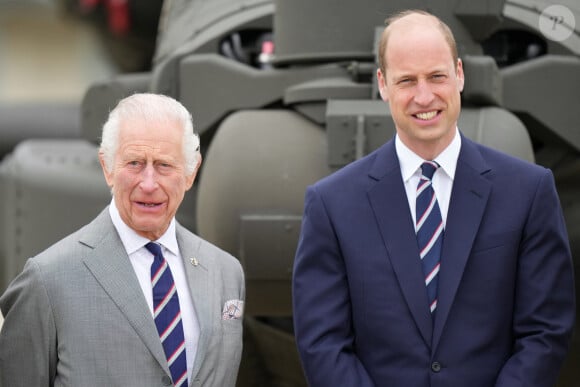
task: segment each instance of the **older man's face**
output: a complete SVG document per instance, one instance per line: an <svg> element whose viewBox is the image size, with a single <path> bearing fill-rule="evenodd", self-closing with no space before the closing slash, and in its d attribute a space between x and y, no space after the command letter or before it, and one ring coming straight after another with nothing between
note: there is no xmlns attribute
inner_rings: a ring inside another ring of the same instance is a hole
<svg viewBox="0 0 580 387"><path fill-rule="evenodd" d="M165 232L181 203L185 193L192 186L196 173L186 176L182 142L182 130L176 122L150 122L143 120L122 123L119 135L119 145L112 168L109 172L101 159L107 184L112 188L115 203L124 222L140 235L151 240L156 240Z"/></svg>

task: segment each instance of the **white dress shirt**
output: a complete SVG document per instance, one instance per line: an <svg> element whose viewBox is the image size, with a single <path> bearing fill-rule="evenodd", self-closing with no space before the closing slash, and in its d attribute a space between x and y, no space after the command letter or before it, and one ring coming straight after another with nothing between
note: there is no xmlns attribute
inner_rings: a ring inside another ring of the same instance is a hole
<svg viewBox="0 0 580 387"><path fill-rule="evenodd" d="M191 381L191 374L196 355L200 331L191 295L186 277L182 259L177 242L175 228L175 219L172 220L168 229L156 242L161 245L163 255L169 265L177 290L182 318L186 351L188 381ZM123 222L113 199L109 207L110 216L128 255L136 274L152 316L153 316L153 302L151 278L151 268L154 258L145 246L150 240L139 235Z"/></svg>
<svg viewBox="0 0 580 387"><path fill-rule="evenodd" d="M416 192L418 183L421 176L421 164L425 161L435 161L441 166L436 170L432 180L432 185L439 205L444 227L445 227L453 183L454 178L461 145L461 137L457 128L456 133L450 145L433 160L424 160L412 151L396 135L395 142L395 146L401 169L402 176L413 221L416 229Z"/></svg>

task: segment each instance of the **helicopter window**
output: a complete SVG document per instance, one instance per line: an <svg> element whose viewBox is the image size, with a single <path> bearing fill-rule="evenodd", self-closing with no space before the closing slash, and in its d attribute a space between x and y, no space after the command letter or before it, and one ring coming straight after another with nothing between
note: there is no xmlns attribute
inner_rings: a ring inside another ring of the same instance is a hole
<svg viewBox="0 0 580 387"><path fill-rule="evenodd" d="M272 32L268 30L262 30L251 29L234 32L222 39L219 45L219 50L220 54L233 60L258 68L263 68L266 60L264 54L269 55L273 55L273 39Z"/></svg>
<svg viewBox="0 0 580 387"><path fill-rule="evenodd" d="M502 30L496 32L483 42L482 46L485 54L493 57L500 68L520 62L526 61L547 54L547 44L544 39L530 32L521 30Z"/></svg>

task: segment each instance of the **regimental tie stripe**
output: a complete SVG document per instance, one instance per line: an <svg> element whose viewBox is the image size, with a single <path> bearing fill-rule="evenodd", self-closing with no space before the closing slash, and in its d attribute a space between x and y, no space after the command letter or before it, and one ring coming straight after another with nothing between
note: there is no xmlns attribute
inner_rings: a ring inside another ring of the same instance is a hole
<svg viewBox="0 0 580 387"><path fill-rule="evenodd" d="M187 386L187 376L185 371L178 379L174 384L176 387Z"/></svg>
<svg viewBox="0 0 580 387"><path fill-rule="evenodd" d="M151 269L151 280L153 291L153 299L154 319L174 383L175 387L187 386L187 368L184 335L178 296L172 274L167 262L163 257L160 246L155 243L151 242L145 246L154 255L154 259Z"/></svg>
<svg viewBox="0 0 580 387"><path fill-rule="evenodd" d="M180 322L181 324L181 313L179 312L170 323L163 332L159 332L160 338L163 343L166 339L173 331Z"/></svg>
<svg viewBox="0 0 580 387"><path fill-rule="evenodd" d="M422 260L429 252L430 252L434 245L438 242L440 237L442 234L443 230L443 226L442 221L437 227L434 234L431 237L427 243L420 252L420 256Z"/></svg>
<svg viewBox="0 0 580 387"><path fill-rule="evenodd" d="M421 261L429 303L430 311L434 313L437 307L437 298L438 276L440 268L441 251L444 229L439 206L432 185L432 178L435 171L439 166L436 162L431 162L422 163L422 175L418 184L416 194L416 222L417 238Z"/></svg>

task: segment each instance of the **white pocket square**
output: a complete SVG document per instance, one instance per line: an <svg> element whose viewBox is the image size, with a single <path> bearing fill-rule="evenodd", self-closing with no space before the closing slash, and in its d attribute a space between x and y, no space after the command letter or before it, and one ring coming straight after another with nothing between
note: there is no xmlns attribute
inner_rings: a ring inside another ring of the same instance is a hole
<svg viewBox="0 0 580 387"><path fill-rule="evenodd" d="M238 319L242 318L244 301L236 299L232 299L234 300L229 300L225 302L222 313L222 320L229 320Z"/></svg>

